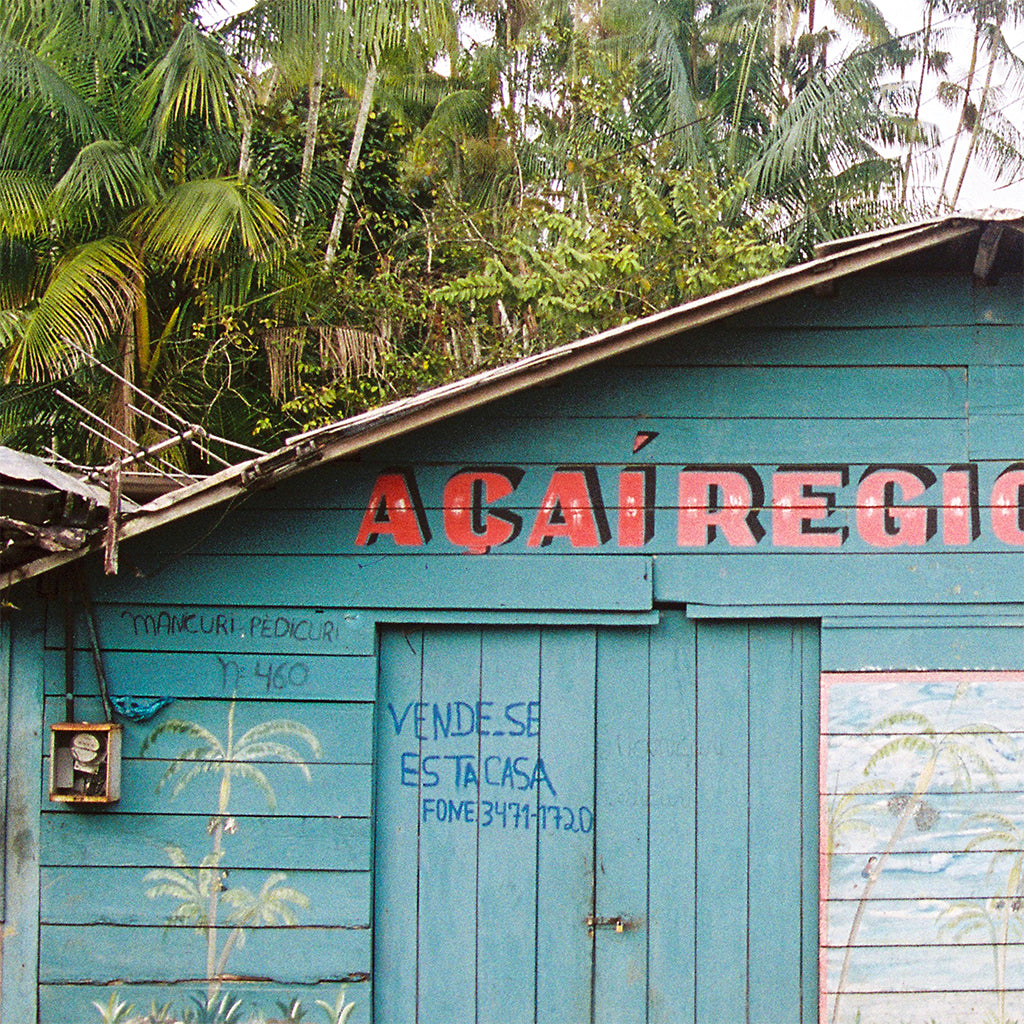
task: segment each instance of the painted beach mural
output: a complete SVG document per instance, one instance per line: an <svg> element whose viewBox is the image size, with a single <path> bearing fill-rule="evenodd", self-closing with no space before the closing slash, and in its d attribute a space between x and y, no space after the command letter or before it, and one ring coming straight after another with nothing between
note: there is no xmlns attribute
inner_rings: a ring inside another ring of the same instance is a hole
<svg viewBox="0 0 1024 1024"><path fill-rule="evenodd" d="M370 801L375 664L372 628L360 629L355 613L258 609L243 617L237 608L159 610L100 604L98 613L111 694L124 720L121 800L113 807L90 813L47 802L42 807L40 966L40 1022L87 1024L261 1024L302 1019L309 1024L365 1024L370 1014ZM59 628L50 634L45 673L47 722L60 722L66 713ZM75 712L85 721L99 721L104 711L96 683L81 664L89 652L79 651Z"/></svg>
<svg viewBox="0 0 1024 1024"><path fill-rule="evenodd" d="M1024 1017L1024 672L867 672L823 674L821 760L821 878L820 1021L825 1024L1010 1022Z"/></svg>

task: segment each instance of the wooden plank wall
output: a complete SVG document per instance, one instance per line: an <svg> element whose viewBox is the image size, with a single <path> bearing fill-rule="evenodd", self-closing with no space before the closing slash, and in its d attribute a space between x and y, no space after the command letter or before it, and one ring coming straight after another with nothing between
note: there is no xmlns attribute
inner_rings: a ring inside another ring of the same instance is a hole
<svg viewBox="0 0 1024 1024"><path fill-rule="evenodd" d="M993 672L948 671L823 673L822 683L822 875L821 1022L898 1020L918 1024L933 1020L962 1024L978 1020L1020 1020L1024 999L1020 970L1024 826L1020 817L1024 671Z"/></svg>
<svg viewBox="0 0 1024 1024"><path fill-rule="evenodd" d="M41 1022L53 1024L94 1018L93 1000L105 1005L112 995L134 1004L139 1014L169 1002L181 1014L212 992L206 982L209 933L196 918L210 919L213 869L195 871L222 843L215 943L219 971L245 980L225 985L218 997L242 998L246 1014L285 1015L277 1006L298 997L310 1013L317 998L333 1003L341 986L357 1005L351 1021L369 1020L372 711L375 685L374 629L365 617L334 610L256 606L149 606L98 604L99 633L112 695L131 695L137 708L158 697L174 701L148 723L125 723L121 801L115 809L86 813L42 800L40 865L39 994ZM44 667L46 723L64 720L63 633L59 613L48 621ZM96 721L103 717L89 651L77 651L76 717ZM230 728L236 753L253 771L232 776L228 793L217 759L227 747ZM248 928L244 943L232 938L232 922L247 914L263 927ZM178 782L205 757L210 759L179 790ZM40 779L48 779L48 757L44 756ZM76 636L88 636L84 620Z"/></svg>
<svg viewBox="0 0 1024 1024"><path fill-rule="evenodd" d="M191 740L187 734L162 735L143 757L145 737L170 718L197 723L223 742L234 703L237 731L284 718L314 732L323 752L315 758L301 728L273 738L295 748L312 778L293 764L259 763L278 801L272 811L257 785L233 779L223 843L227 886L257 892L275 871L310 904L285 901L298 923L267 926L229 954L228 972L271 980L237 984L245 1000L332 999L343 982L358 1005L353 1021L369 1020L372 709L375 683L374 624L382 611L424 608L578 610L593 614L643 612L655 601L704 603L740 615L792 609L883 607L881 631L825 630L826 668L880 666L888 640L917 668L994 667L981 640L965 655L952 631L921 634L927 623L898 620L884 605L913 621L924 604L971 613L997 603L1013 626L1024 613L1018 550L993 535L988 502L993 478L1024 452L1024 356L1020 278L976 290L964 276L913 279L890 275L841 284L833 297L806 296L638 353L368 451L358 460L317 468L228 510L215 510L122 546L120 578L93 581L111 689L138 699L174 697L152 724L126 726L123 803L116 811L84 815L43 802L39 830L39 925L40 1019L48 1024L87 1018L115 989L142 1010L172 997L182 1004L205 987L207 938L182 922L166 925L179 901L153 892L173 866L166 847L180 846L190 867L211 851L220 798L216 771L192 779L177 797L161 777ZM849 465L851 485L836 491L835 521L850 524L857 478L871 465L978 466L982 534L969 544L948 544L941 528L920 546L876 550L853 529L841 548L828 551L774 550L771 516L763 511L766 538L750 548L731 547L723 534L701 549L679 547L678 473L688 465L723 464L750 466L764 479L786 464ZM514 468L515 492L492 503L521 522L513 538L484 555L472 554L443 509L447 481L468 465ZM422 508L418 543L399 546L385 530L372 545L356 543L377 480L397 468L411 473ZM562 466L601 491L594 544L572 545L555 510L541 511ZM622 516L623 472L655 467L652 517L640 534ZM60 623L48 626L44 664L47 721L63 714ZM39 738L18 733L18 756L39 759ZM99 718L95 687L86 686L80 717ZM1006 659L1015 657L1013 629L998 640ZM91 681L89 653L81 650L79 678ZM550 543L528 543L539 521ZM32 688L18 710L31 719Z"/></svg>
<svg viewBox="0 0 1024 1024"><path fill-rule="evenodd" d="M357 460L310 470L293 482L255 496L225 518L219 510L149 538L144 549L126 547L128 563L147 573L187 550L202 560L167 569L153 586L142 580L141 600L169 585L185 587L192 564L219 577L218 592L226 601L233 582L259 572L277 582L284 601L293 582L331 562L323 600L340 604L371 603L387 607L597 607L641 608L650 582L631 577L625 559L655 555L653 593L657 600L737 607L867 604L982 604L1015 602L1022 596L1014 568L1023 534L1008 541L993 529L993 481L1024 453L1024 355L1020 277L976 289L965 276L890 277L844 282L835 296L799 298L617 359L367 451ZM740 547L722 530L704 547L679 541L679 473L689 466L746 466L764 483L764 502L752 509L765 535ZM861 531L855 506L859 481L870 468L924 466L938 479L908 505L933 508L936 528L924 542L880 545ZM822 488L835 497L830 517L811 526L848 532L832 549L784 546L771 510L773 473L790 466L845 467L849 483ZM472 553L465 530L444 509L446 484L465 467L497 467L511 481L511 493L485 495L483 515L495 508L516 528L484 556ZM593 538L564 536L557 513L543 510L558 474L567 468L587 483ZM421 507L400 544L392 526L373 521L375 484L396 471L406 472L410 499ZM962 465L978 475L978 537L947 528L954 514L941 474ZM655 489L646 532L621 515L627 495L636 500L643 469L651 469ZM302 564L298 577L284 569Z"/></svg>

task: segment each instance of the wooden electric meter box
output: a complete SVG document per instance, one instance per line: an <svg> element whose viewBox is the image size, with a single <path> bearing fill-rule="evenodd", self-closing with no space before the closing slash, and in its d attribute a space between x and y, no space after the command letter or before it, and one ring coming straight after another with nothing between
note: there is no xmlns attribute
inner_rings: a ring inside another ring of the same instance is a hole
<svg viewBox="0 0 1024 1024"><path fill-rule="evenodd" d="M50 801L80 805L104 805L116 803L120 797L120 779L122 728L120 724L67 722L51 724Z"/></svg>

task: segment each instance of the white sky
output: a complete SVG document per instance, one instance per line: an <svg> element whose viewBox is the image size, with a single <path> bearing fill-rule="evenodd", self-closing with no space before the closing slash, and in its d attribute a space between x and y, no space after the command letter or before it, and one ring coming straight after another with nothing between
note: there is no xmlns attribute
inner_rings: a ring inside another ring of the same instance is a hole
<svg viewBox="0 0 1024 1024"><path fill-rule="evenodd" d="M977 210L991 207L1024 209L1024 181L997 184L978 161L972 160L957 207L963 211ZM923 117L936 123L945 142L940 151L939 170L932 185L926 187L925 195L934 202L948 155L952 136L956 129L957 115L934 100L922 110ZM921 29L924 21L923 5L915 0L875 0L878 6L898 33L905 33ZM970 30L965 27L949 33L938 46L953 55L946 74L951 81L963 81L968 69L971 41ZM1024 130L1024 92L1008 92L1002 98L1003 112L1019 129ZM1014 41L1014 50L1024 56L1024 25L1007 29L1007 36ZM949 191L954 187L967 144L962 142L954 162ZM935 93L936 83L933 79L930 85L931 96ZM980 85L983 75L977 75L976 88Z"/></svg>

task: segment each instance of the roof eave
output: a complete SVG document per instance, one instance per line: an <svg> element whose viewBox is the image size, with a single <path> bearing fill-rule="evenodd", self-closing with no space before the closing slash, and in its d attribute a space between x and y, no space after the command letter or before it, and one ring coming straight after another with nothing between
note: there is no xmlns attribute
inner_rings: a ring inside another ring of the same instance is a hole
<svg viewBox="0 0 1024 1024"><path fill-rule="evenodd" d="M626 352L864 270L962 238L978 230L984 221L972 218L948 217L870 236L865 243L826 255L604 332L407 398L322 428L289 438L286 445L274 452L225 469L197 483L154 499L121 525L118 537L123 541L193 513L241 497L265 483L283 481L311 465L355 455L366 448ZM101 547L98 537L79 551L50 555L0 575L0 589L39 576Z"/></svg>

